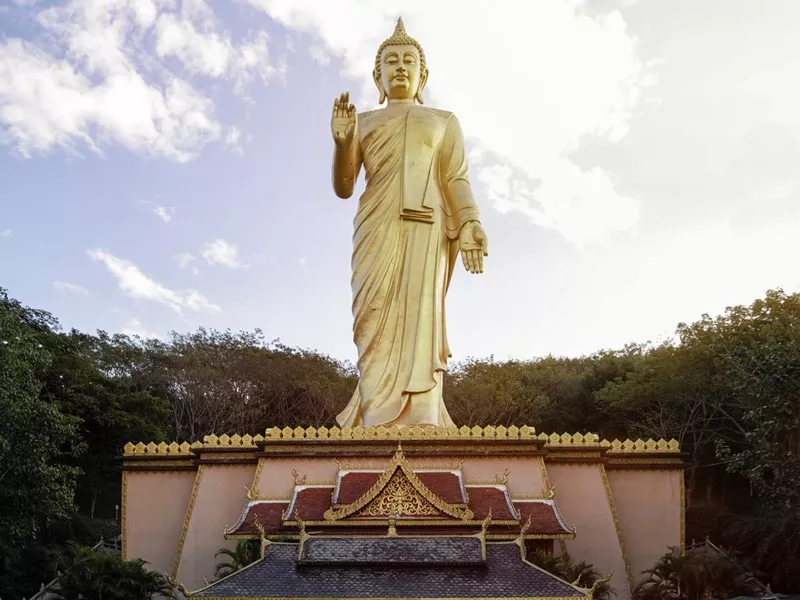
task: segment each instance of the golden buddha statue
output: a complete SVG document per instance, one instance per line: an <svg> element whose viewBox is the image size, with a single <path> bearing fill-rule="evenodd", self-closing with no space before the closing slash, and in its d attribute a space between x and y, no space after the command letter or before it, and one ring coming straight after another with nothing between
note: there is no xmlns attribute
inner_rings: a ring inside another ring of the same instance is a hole
<svg viewBox="0 0 800 600"><path fill-rule="evenodd" d="M463 135L457 118L450 112L422 107L423 91L428 78L425 55L420 44L407 34L400 18L392 36L381 44L376 56L373 77L385 108L357 114L346 92L334 101L331 129L335 144L332 179L336 195L349 199L363 164L366 174L366 188L360 199L354 222L354 248L352 257L353 327L358 356L359 383L348 405L336 418L341 427L392 425L454 425L442 400L443 375L450 355L445 328L445 297L459 251L467 272L481 274L488 244L469 181Z"/></svg>

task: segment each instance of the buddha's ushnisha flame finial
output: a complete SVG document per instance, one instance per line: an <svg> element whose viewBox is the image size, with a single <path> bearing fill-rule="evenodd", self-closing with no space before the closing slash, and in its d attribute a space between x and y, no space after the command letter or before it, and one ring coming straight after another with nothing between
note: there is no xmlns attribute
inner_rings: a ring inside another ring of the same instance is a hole
<svg viewBox="0 0 800 600"><path fill-rule="evenodd" d="M397 44L416 43L407 33L405 29L402 17L398 17L398 19L392 36L386 40Z"/></svg>
<svg viewBox="0 0 800 600"><path fill-rule="evenodd" d="M380 71L380 59L382 51L389 45L411 45L415 46L419 53L420 57L420 66L423 73L427 70L425 55L420 43L415 39L407 34L402 18L399 16L392 36L383 41L377 52L375 60L375 74L377 75Z"/></svg>

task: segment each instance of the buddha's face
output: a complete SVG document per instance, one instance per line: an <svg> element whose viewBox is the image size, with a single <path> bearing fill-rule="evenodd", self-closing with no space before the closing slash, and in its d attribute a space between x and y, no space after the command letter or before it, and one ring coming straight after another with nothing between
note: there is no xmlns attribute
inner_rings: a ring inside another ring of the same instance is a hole
<svg viewBox="0 0 800 600"><path fill-rule="evenodd" d="M410 100L415 98L423 85L427 74L421 72L421 63L418 50L414 45L408 44L406 45L390 45L383 49L380 60L380 67L381 81L375 83L380 83L387 97L391 100Z"/></svg>

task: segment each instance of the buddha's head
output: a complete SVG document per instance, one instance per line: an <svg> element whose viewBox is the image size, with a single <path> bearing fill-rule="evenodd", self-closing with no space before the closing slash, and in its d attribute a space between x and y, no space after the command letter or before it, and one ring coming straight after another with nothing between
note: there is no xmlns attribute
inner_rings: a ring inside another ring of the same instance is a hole
<svg viewBox="0 0 800 600"><path fill-rule="evenodd" d="M406 32L401 18L399 18L393 34L381 44L376 55L373 77L380 94L379 104L387 100L415 100L422 105L423 101L422 93L428 76L424 52L419 42L409 36Z"/></svg>

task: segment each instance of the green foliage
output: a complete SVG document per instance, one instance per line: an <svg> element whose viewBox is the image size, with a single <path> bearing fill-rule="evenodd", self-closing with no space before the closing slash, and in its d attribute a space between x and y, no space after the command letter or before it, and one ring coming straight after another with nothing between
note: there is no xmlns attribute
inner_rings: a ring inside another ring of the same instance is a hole
<svg viewBox="0 0 800 600"><path fill-rule="evenodd" d="M560 555L547 554L540 552L536 552L528 556L528 560L542 569L576 586L591 590L593 600L610 600L615 594L609 582L610 576L601 574L593 565L584 561L574 562L567 552Z"/></svg>
<svg viewBox="0 0 800 600"><path fill-rule="evenodd" d="M75 456L80 450L76 419L62 413L57 405L41 396L43 386L40 376L47 369L54 358L45 345L55 334L56 321L47 313L32 310L9 298L4 290L0 287L0 416L0 547L0 573L4 572L17 557L26 543L33 541L42 530L55 521L68 518L72 512L77 470L65 464L65 457ZM0 579L0 593L4 587Z"/></svg>
<svg viewBox="0 0 800 600"><path fill-rule="evenodd" d="M203 329L187 334L173 333L168 341L107 334L61 333L52 315L23 306L0 291L0 451L0 596L30 595L20 584L29 574L34 588L68 561L67 540L83 536L74 526L73 505L89 516L113 518L120 492L119 451L126 441L195 441L210 433L261 433L270 426L331 425L357 384L353 366L320 353L267 340L260 331L238 333ZM749 306L732 307L719 317L702 316L696 323L679 325L676 339L658 346L636 344L583 357L501 361L472 359L450 367L445 384L448 408L457 424L534 425L540 432L595 432L604 437L658 437L678 439L687 455L688 540L709 533L742 551L777 589L799 589L800 539L795 534L800 504L800 297L777 290Z"/></svg>
<svg viewBox="0 0 800 600"><path fill-rule="evenodd" d="M768 508L741 514L733 514L724 538L728 545L736 549L737 553L750 568L769 580L774 590L800 590L800 575L798 567L800 554L800 512Z"/></svg>
<svg viewBox="0 0 800 600"><path fill-rule="evenodd" d="M73 560L59 582L59 594L65 600L143 600L151 598L155 594L161 594L167 597L172 597L172 588L165 576L157 572L147 570L142 560L126 561L116 554L99 552L79 546L76 550Z"/></svg>
<svg viewBox="0 0 800 600"><path fill-rule="evenodd" d="M539 431L556 432L588 431L614 434L614 427L606 411L606 407L596 402L595 394L609 383L627 375L640 360L641 348L631 345L620 351L606 351L582 358L556 358L551 356L539 360L496 362L492 359L484 360L471 359L450 369L445 384L448 406L454 420L459 424L476 425L521 425L534 423Z"/></svg>
<svg viewBox="0 0 800 600"><path fill-rule="evenodd" d="M215 576L220 579L229 575L251 564L260 558L260 542L257 540L242 540L237 542L235 549L221 548L215 553L215 557L225 556L229 560L218 562L215 566Z"/></svg>
<svg viewBox="0 0 800 600"><path fill-rule="evenodd" d="M700 548L683 554L676 548L671 548L669 552L662 556L653 567L644 571L644 576L634 590L634 600L689 600L714 599L725 600L737 595L748 595L757 594L763 591L745 571L723 555Z"/></svg>

